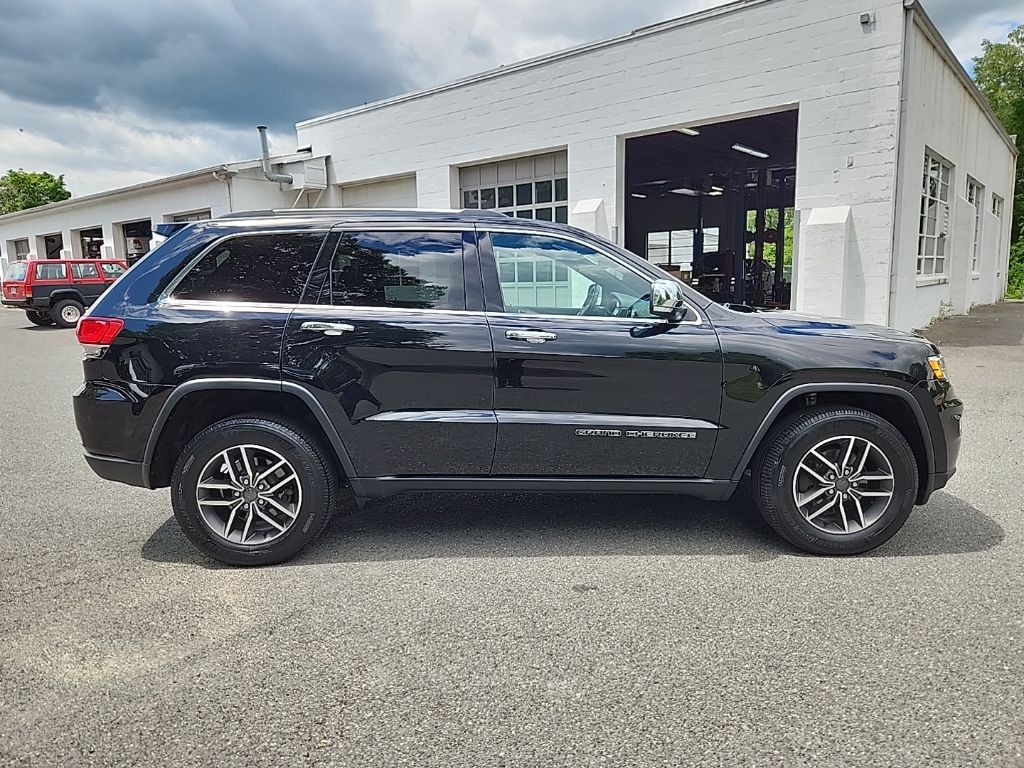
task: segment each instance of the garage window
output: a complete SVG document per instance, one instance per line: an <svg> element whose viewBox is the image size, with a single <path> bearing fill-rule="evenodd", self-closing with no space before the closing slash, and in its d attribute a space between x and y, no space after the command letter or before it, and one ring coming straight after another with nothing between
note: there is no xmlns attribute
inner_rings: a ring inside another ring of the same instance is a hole
<svg viewBox="0 0 1024 768"><path fill-rule="evenodd" d="M22 239L13 241L14 257L15 260L24 260L28 258L29 252L29 241L26 239Z"/></svg>
<svg viewBox="0 0 1024 768"><path fill-rule="evenodd" d="M567 153L563 151L468 167L460 169L460 190L462 207L469 209L493 210L513 217L569 223Z"/></svg>
<svg viewBox="0 0 1024 768"><path fill-rule="evenodd" d="M934 276L945 275L949 211L950 185L952 167L926 149L924 168L919 230L919 245L917 263L917 276Z"/></svg>

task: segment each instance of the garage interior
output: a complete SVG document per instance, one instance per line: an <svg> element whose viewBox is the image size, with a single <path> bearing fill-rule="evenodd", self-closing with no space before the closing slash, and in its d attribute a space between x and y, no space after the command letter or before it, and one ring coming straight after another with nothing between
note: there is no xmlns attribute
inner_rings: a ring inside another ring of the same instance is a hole
<svg viewBox="0 0 1024 768"><path fill-rule="evenodd" d="M768 115L677 129L625 140L625 247L672 273L715 301L761 308L789 308L791 299L798 109Z"/></svg>

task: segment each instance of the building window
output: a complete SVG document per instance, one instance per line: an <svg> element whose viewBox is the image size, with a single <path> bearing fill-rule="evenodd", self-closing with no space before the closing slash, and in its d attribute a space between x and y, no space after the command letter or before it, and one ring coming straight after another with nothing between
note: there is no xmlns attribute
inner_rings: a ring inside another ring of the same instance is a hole
<svg viewBox="0 0 1024 768"><path fill-rule="evenodd" d="M28 258L29 252L29 241L26 239L22 239L13 241L14 255L14 260L24 260Z"/></svg>
<svg viewBox="0 0 1024 768"><path fill-rule="evenodd" d="M919 245L916 271L918 276L930 276L945 275L950 191L952 167L926 150L925 157L919 232Z"/></svg>
<svg viewBox="0 0 1024 768"><path fill-rule="evenodd" d="M568 223L568 187L567 154L565 151L499 162L460 168L460 186L462 208L492 210L510 216Z"/></svg>
<svg viewBox="0 0 1024 768"><path fill-rule="evenodd" d="M1004 199L997 195L992 195L992 214L1001 219L1003 217L1004 209Z"/></svg>
<svg viewBox="0 0 1024 768"><path fill-rule="evenodd" d="M974 220L973 241L971 268L974 273L978 273L979 256L981 245L982 226L984 206L984 186L968 176L967 183L967 200L974 206L975 212Z"/></svg>
<svg viewBox="0 0 1024 768"><path fill-rule="evenodd" d="M210 210L196 212L176 215L172 216L172 223L178 223L192 222L212 219Z"/></svg>
<svg viewBox="0 0 1024 768"><path fill-rule="evenodd" d="M691 271L695 253L695 244L698 230L679 230L667 232L648 232L646 256L647 260L657 265L679 267L682 272ZM719 228L712 227L703 230L703 253L712 253L718 250Z"/></svg>

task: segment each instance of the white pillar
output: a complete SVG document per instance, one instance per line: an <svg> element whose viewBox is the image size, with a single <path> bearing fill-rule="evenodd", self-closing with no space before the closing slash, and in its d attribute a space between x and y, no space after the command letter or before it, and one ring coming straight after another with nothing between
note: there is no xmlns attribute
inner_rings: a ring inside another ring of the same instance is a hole
<svg viewBox="0 0 1024 768"><path fill-rule="evenodd" d="M451 166L444 165L431 168L418 170L416 174L417 198L417 205L421 208L447 209L461 207L456 200L459 188L457 177L458 170Z"/></svg>
<svg viewBox="0 0 1024 768"><path fill-rule="evenodd" d="M801 312L830 317L845 317L847 313L846 286L848 264L853 234L852 209L848 206L801 210L801 224L799 236L799 245L794 262L793 308Z"/></svg>

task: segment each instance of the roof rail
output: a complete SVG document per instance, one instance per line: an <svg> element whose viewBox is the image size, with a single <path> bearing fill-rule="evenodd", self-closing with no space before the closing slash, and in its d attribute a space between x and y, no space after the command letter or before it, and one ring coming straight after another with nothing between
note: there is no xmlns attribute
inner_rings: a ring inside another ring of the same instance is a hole
<svg viewBox="0 0 1024 768"><path fill-rule="evenodd" d="M508 218L504 213L492 210L466 209L424 209L402 208L307 208L305 209L264 209L230 212L217 218L222 219L285 217L334 216L360 216L413 215L417 213L457 215L481 219L502 221Z"/></svg>

